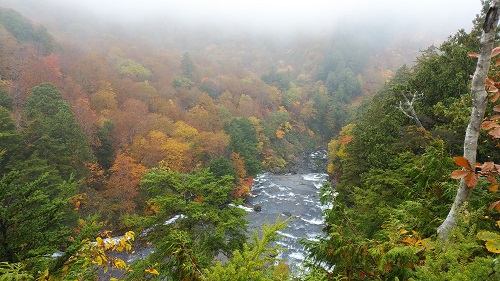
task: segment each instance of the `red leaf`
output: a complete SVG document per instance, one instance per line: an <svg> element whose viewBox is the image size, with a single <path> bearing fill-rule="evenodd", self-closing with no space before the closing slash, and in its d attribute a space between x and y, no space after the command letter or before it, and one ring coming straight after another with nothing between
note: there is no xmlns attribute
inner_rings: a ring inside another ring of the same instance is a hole
<svg viewBox="0 0 500 281"><path fill-rule="evenodd" d="M493 115L495 116L491 116L490 119L491 120L496 120L500 119L500 115Z"/></svg>
<svg viewBox="0 0 500 281"><path fill-rule="evenodd" d="M490 205L488 209L490 211L494 210L492 209L496 207L497 207L497 210L500 203L500 199L499 201L496 201L491 204Z"/></svg>
<svg viewBox="0 0 500 281"><path fill-rule="evenodd" d="M489 131L489 132L487 133L495 138L500 138L500 128L496 128L494 129Z"/></svg>
<svg viewBox="0 0 500 281"><path fill-rule="evenodd" d="M490 93L495 93L499 91L497 87L495 86L488 86L488 90L486 90Z"/></svg>
<svg viewBox="0 0 500 281"><path fill-rule="evenodd" d="M481 128L485 130L488 130L493 128L500 127L500 125L495 122L491 121L485 121L481 124Z"/></svg>
<svg viewBox="0 0 500 281"><path fill-rule="evenodd" d="M494 162L485 162L481 167L481 171L484 172L489 172L494 170L495 168Z"/></svg>
<svg viewBox="0 0 500 281"><path fill-rule="evenodd" d="M491 86L489 87L493 86L494 88L495 84L494 80L489 77L487 78L486 78L485 82L486 86Z"/></svg>
<svg viewBox="0 0 500 281"><path fill-rule="evenodd" d="M498 92L497 92L491 96L490 99L491 102L496 102L500 96L500 93Z"/></svg>
<svg viewBox="0 0 500 281"><path fill-rule="evenodd" d="M488 174L487 181L493 184L497 184L498 183L495 177L490 174L489 176Z"/></svg>
<svg viewBox="0 0 500 281"><path fill-rule="evenodd" d="M495 112L500 112L500 105L496 105L498 106L494 106L493 109Z"/></svg>
<svg viewBox="0 0 500 281"><path fill-rule="evenodd" d="M492 57L496 56L496 55L500 54L500 47L495 47L492 51Z"/></svg>
<svg viewBox="0 0 500 281"><path fill-rule="evenodd" d="M472 171L473 170L469 162L465 157L461 156L457 156L453 158L455 163L456 164L461 167L465 168L470 171Z"/></svg>
<svg viewBox="0 0 500 281"><path fill-rule="evenodd" d="M497 192L498 190L498 184L491 184L489 187L489 191L492 192Z"/></svg>
<svg viewBox="0 0 500 281"><path fill-rule="evenodd" d="M499 59L495 62L494 66L496 67L500 65L500 59Z"/></svg>
<svg viewBox="0 0 500 281"><path fill-rule="evenodd" d="M470 172L465 178L466 185L470 188L472 188L476 186L478 182L478 179L476 174L472 172Z"/></svg>
<svg viewBox="0 0 500 281"><path fill-rule="evenodd" d="M475 58L479 58L479 54L478 54L474 52L468 52L469 57Z"/></svg>
<svg viewBox="0 0 500 281"><path fill-rule="evenodd" d="M471 171L463 170L454 170L450 176L451 178L455 179L459 179L463 178L468 175L468 174L472 172Z"/></svg>

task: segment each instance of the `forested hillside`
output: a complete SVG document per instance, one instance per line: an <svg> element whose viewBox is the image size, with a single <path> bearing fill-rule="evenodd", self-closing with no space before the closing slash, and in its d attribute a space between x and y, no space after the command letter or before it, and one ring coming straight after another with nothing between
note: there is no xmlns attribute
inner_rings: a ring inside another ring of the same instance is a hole
<svg viewBox="0 0 500 281"><path fill-rule="evenodd" d="M273 38L257 34L232 36L207 26L199 30L151 21L148 25L122 27L81 13L53 17L42 9L28 17L9 7L0 7L0 271L11 280L86 280L122 278L129 280L234 280L236 272L241 280L387 280L442 280L438 276L465 273L473 280L483 280L499 274L492 252L498 254L498 211L486 208L498 199L496 187L480 179L452 237L442 244L434 233L450 209L458 184L449 174L457 168L452 157L462 155L463 140L471 108L469 91L476 60L467 53L479 51L484 14L487 4L472 31L460 30L438 46L418 53L419 37L366 33L354 37L350 29L340 29L324 37ZM325 211L327 227L323 238L303 242L310 253L310 267L304 274L292 277L286 264L276 262L276 250L270 247L287 220L263 228L261 234L248 241L244 209L238 207L250 193L253 177L262 172L286 173L293 169L303 152L329 146L329 173L332 183L322 188L322 201L333 208ZM494 161L500 156L496 141L483 132L477 161ZM146 246L156 248L152 254L129 265L118 254ZM228 260L224 265L213 261L218 255ZM123 234L115 243L106 238ZM490 69L493 78L498 64ZM490 117L497 110L490 105Z"/></svg>
<svg viewBox="0 0 500 281"><path fill-rule="evenodd" d="M475 169L462 155L464 148L464 137L471 113L472 103L470 87L477 61L484 18L489 6L485 6L482 17L475 20L475 28L470 32L458 31L438 47L430 47L421 54L413 67L401 67L376 95L360 110L354 122L343 127L338 137L329 143L329 172L335 183L335 188L324 187L322 200L333 203L333 208L327 212L328 236L317 242L305 242L315 264L335 269L329 272L318 270L326 278L344 278L348 280L489 280L499 278L497 259L499 251L499 242L498 187L494 172L490 173L487 167L499 159L498 138L486 124L496 128L498 107L495 87L498 75L498 49L494 50L492 64L488 74L489 103L480 137ZM438 236L436 232L447 216L456 195L461 177L473 193L469 200L455 211L457 218L456 225L447 237Z"/></svg>

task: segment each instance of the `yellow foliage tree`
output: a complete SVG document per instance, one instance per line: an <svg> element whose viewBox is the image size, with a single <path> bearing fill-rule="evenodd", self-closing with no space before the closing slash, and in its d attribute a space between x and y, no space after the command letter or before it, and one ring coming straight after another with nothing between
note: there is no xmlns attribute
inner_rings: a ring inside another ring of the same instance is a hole
<svg viewBox="0 0 500 281"><path fill-rule="evenodd" d="M182 121L179 121L175 123L175 129L172 135L175 138L181 139L186 142L190 143L194 141L199 132L196 128L189 125Z"/></svg>
<svg viewBox="0 0 500 281"><path fill-rule="evenodd" d="M346 159L348 155L345 150L347 144L353 139L352 132L355 126L354 124L348 124L342 128L337 138L329 142L328 147L328 157L330 161L328 165L328 174L333 175L338 171L341 166L341 163Z"/></svg>
<svg viewBox="0 0 500 281"><path fill-rule="evenodd" d="M191 169L191 158L188 154L190 150L189 145L176 139L172 138L168 138L162 147L162 151L164 152L164 157L160 164L161 167L168 168L172 171L179 172L185 172Z"/></svg>
<svg viewBox="0 0 500 281"><path fill-rule="evenodd" d="M37 280L93 280L98 277L96 269L100 268L105 276L110 269L122 271L130 271L129 265L124 260L112 255L116 253L125 252L132 252L132 243L134 240L134 232L128 231L123 236L111 238L109 231L104 233L93 241L86 239L82 241L82 247L64 263L61 271L57 276L51 273L47 270L43 271ZM108 276L109 280L119 280L115 278ZM106 278L101 274L100 278Z"/></svg>
<svg viewBox="0 0 500 281"><path fill-rule="evenodd" d="M231 157L233 161L233 165L235 168L238 179L243 179L247 177L244 161L242 157L241 157L239 153L233 152L231 155Z"/></svg>

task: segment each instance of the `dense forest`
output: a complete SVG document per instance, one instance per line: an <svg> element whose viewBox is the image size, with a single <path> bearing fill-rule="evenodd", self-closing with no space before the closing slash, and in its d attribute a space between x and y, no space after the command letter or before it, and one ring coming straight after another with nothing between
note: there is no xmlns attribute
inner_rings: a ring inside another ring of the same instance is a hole
<svg viewBox="0 0 500 281"><path fill-rule="evenodd" d="M497 258L500 251L500 205L497 182L500 130L497 101L500 62L494 56L486 86L491 97L477 151L477 166L461 156L472 107L471 85L480 51L485 18L492 3L485 1L471 31L459 30L438 46L433 45L418 53L419 38L367 33L354 37L347 28L330 35L330 39L302 38L272 40L264 36L233 37L210 30L177 32L175 27L152 22L150 26L125 28L79 14L51 17L43 13L26 15L14 9L0 7L0 272L0 280L433 280L494 280L500 276ZM317 239L301 241L310 253L303 272L293 272L277 256L278 250L273 243L291 218L274 221L249 238L243 205L256 175L262 172L285 173L292 171L302 153L328 147L330 181L320 191L321 201L326 205L324 234ZM444 238L435 232L448 215L459 186L457 179L462 179L473 193L456 211L456 224ZM155 248L152 253L131 263L124 257L145 246Z"/></svg>

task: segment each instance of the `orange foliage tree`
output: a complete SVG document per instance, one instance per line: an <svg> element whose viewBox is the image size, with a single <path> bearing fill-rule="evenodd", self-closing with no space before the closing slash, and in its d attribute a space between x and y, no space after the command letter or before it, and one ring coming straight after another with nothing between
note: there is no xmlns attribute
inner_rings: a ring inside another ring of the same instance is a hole
<svg viewBox="0 0 500 281"><path fill-rule="evenodd" d="M239 153L233 152L232 151L231 158L232 156L233 165L235 168L238 179L238 186L234 189L232 193L233 197L238 198L240 198L249 195L251 186L253 181L253 178L247 176L246 170L243 158L241 157Z"/></svg>
<svg viewBox="0 0 500 281"><path fill-rule="evenodd" d="M131 157L123 153L119 153L117 156L113 165L110 169L110 176L107 188L104 192L104 194L111 204L112 210L115 215L113 219L125 214L134 212L136 208L136 200L139 194L138 190L138 186L142 177L146 173L146 168L142 165L138 163Z"/></svg>
<svg viewBox="0 0 500 281"><path fill-rule="evenodd" d="M214 132L216 133L208 132L200 132L197 136L194 142L194 148L195 158L201 161L206 164L210 160L224 156L226 149L229 144L230 140L229 136L223 132Z"/></svg>
<svg viewBox="0 0 500 281"><path fill-rule="evenodd" d="M144 102L137 100L126 100L122 107L122 110L118 113L116 118L114 121L114 134L117 147L125 147L132 144L135 136L141 135L147 131L146 124L146 118L144 117L148 115L148 110L147 106Z"/></svg>
<svg viewBox="0 0 500 281"><path fill-rule="evenodd" d="M133 157L139 161L145 166L151 168L155 166L166 157L165 145L167 141L168 137L165 133L158 131L154 130L150 131L146 137L136 137L133 142L131 151Z"/></svg>

